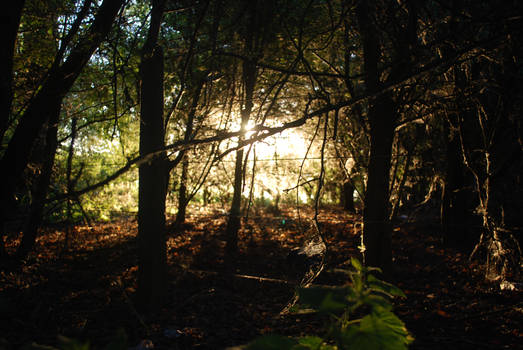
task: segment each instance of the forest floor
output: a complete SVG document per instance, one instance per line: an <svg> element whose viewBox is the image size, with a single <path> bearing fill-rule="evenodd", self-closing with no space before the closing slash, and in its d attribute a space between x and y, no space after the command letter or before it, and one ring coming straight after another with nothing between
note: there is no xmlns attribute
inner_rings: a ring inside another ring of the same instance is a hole
<svg viewBox="0 0 523 350"><path fill-rule="evenodd" d="M274 333L287 335L322 334L322 320L318 316L281 314L282 310L292 298L297 282L303 271L289 263L289 251L302 245L310 234L311 210L301 210L302 220L298 220L296 209L287 208L278 213L255 213L241 231L239 253L233 262L224 259L224 233L226 217L222 211L204 212L189 217L181 232L169 227L168 234L169 291L167 304L154 318L144 319L133 307L137 271L136 242L137 225L133 218L88 226L75 226L70 230L71 242L69 249L62 249L65 235L64 228L46 228L38 240L36 250L23 265L0 269L0 349L17 349L31 342L56 346L58 334L92 343L92 348L104 348L121 328L125 330L130 348L147 339L158 349L220 349L246 343L261 334ZM393 251L396 283L405 293L407 298L395 301L395 311L416 339L410 349L521 349L523 342L523 305L521 291L503 291L483 281L479 267L469 262L467 256L442 247L434 226L403 222L393 230ZM330 268L343 267L351 256L360 257L361 218L331 207L322 210L319 217L322 229L329 244L327 267L315 282L323 284L344 283L337 276L328 272ZM8 249L14 250L18 242L16 236L7 242Z"/></svg>

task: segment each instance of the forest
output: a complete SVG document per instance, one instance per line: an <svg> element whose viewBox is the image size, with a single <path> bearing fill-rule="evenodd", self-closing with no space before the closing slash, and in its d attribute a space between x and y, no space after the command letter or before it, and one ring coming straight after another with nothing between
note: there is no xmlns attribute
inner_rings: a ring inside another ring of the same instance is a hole
<svg viewBox="0 0 523 350"><path fill-rule="evenodd" d="M523 226L523 1L513 0L17 0L1 11L0 123L0 350L29 349L67 350L222 349L338 350L347 349L517 349L523 342L522 260Z"/></svg>

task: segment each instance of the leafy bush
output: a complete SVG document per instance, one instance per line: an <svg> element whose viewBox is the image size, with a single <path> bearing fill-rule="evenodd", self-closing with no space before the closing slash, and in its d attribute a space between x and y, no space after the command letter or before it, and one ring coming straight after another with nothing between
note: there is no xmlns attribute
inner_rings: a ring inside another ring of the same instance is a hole
<svg viewBox="0 0 523 350"><path fill-rule="evenodd" d="M309 336L298 338L291 338L275 335L262 336L246 346L248 350L341 350L345 349L372 350L376 349L387 350L401 350L406 349L413 339L409 334L403 322L393 313L391 301L393 297L405 297L404 293L398 288L393 285L379 279L372 273L381 272L379 268L365 267L356 259L352 258L351 263L354 270L337 270L348 275L350 282L345 285L336 287L315 286L298 290L300 308L311 309L319 313L329 315L330 322L327 326L326 338L315 336Z"/></svg>

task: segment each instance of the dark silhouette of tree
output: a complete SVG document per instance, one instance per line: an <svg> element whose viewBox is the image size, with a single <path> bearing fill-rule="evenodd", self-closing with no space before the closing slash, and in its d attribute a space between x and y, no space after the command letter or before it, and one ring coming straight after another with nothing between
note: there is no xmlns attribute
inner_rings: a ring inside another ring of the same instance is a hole
<svg viewBox="0 0 523 350"><path fill-rule="evenodd" d="M165 151L163 149L165 145L164 112L164 62L163 50L157 43L165 4L165 0L152 0L151 20L145 44L142 50L142 58L140 67L141 89L140 130L140 155L149 158L139 166L138 241L138 250L139 264L137 298L140 309L147 313L157 311L163 303L166 291L167 281L165 217L165 201L169 175Z"/></svg>
<svg viewBox="0 0 523 350"><path fill-rule="evenodd" d="M66 49L59 51L41 86L31 99L20 117L0 162L0 166L3 170L0 174L0 230L2 230L5 222L13 211L16 202L15 195L21 179L29 161L32 150L44 125L59 112L63 99L95 51L111 29L114 19L124 2L123 0L111 1L106 0L100 6L89 29L70 49L62 64L61 62ZM73 25L71 36L75 35L79 28ZM7 101L11 100L9 96L2 96ZM9 94L9 90L4 90L3 93ZM79 18L83 18L81 13Z"/></svg>

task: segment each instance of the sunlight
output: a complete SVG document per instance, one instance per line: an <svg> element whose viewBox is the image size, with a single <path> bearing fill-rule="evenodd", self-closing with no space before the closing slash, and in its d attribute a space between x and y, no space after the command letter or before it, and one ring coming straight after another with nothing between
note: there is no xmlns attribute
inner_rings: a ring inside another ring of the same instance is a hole
<svg viewBox="0 0 523 350"><path fill-rule="evenodd" d="M273 201L281 196L288 195L295 197L296 192L292 191L286 194L284 190L296 187L298 179L298 170L307 151L308 146L308 142L305 135L299 130L295 129L287 129L278 134L266 138L253 144L252 147L245 149L250 150L248 156L248 172L251 172L255 157L256 157L256 174L254 186L254 197ZM252 137L256 131L253 131L255 124L251 121L247 127L246 138ZM301 189L298 195L301 202L306 202L309 198L307 194ZM306 160L308 166L312 165L313 160Z"/></svg>
<svg viewBox="0 0 523 350"><path fill-rule="evenodd" d="M303 158L305 155L307 147L307 142L304 138L303 134L298 130L294 129L287 129L278 134L268 137L261 141L255 143L257 160L274 160L276 154L278 158ZM246 139L251 137L256 133L253 130L256 125L253 121L250 120L246 128Z"/></svg>

